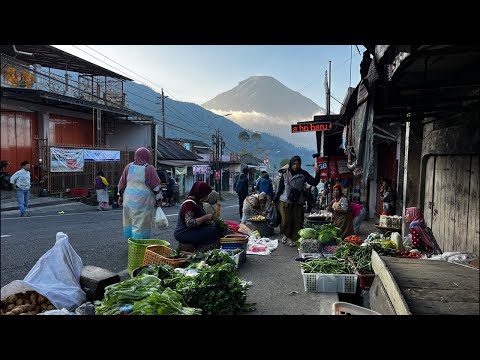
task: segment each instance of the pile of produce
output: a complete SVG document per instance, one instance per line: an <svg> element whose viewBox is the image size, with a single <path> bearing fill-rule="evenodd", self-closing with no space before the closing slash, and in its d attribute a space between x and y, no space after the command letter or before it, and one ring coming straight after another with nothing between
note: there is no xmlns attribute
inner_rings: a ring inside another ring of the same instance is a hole
<svg viewBox="0 0 480 360"><path fill-rule="evenodd" d="M154 265L145 266L134 271L134 278L107 287L102 301L96 309L96 314L113 315L121 313L121 308L127 305L133 306L132 315L174 315L178 314L189 315L224 315L253 310L253 304L246 304L248 284L237 276L235 261L225 252L216 249L208 252L199 252L190 257L190 266L185 269L177 268L167 265L154 266Z"/></svg>
<svg viewBox="0 0 480 360"><path fill-rule="evenodd" d="M56 309L54 305L45 297L35 291L28 291L25 293L19 293L9 296L1 302L0 315L36 315L43 312L48 310L52 310Z"/></svg>
<svg viewBox="0 0 480 360"><path fill-rule="evenodd" d="M224 263L203 268L197 276L193 277L183 277L176 286L177 292L182 295L186 302L190 306L202 309L202 313L206 315L230 315L245 311L251 311L254 309L253 304L246 304L247 292L247 284L236 275L235 266L229 263Z"/></svg>
<svg viewBox="0 0 480 360"><path fill-rule="evenodd" d="M248 219L248 221L254 221L259 222L266 221L266 220L265 216L259 215L256 216Z"/></svg>
<svg viewBox="0 0 480 360"><path fill-rule="evenodd" d="M131 315L201 315L201 310L199 309L189 307L178 293L169 288L165 288L164 292L154 292L148 297L134 303Z"/></svg>
<svg viewBox="0 0 480 360"><path fill-rule="evenodd" d="M336 259L326 258L321 258L317 259L314 259L310 261L302 263L301 266L305 273L312 273L335 274L353 274L354 270L350 264L345 261Z"/></svg>
<svg viewBox="0 0 480 360"><path fill-rule="evenodd" d="M361 238L359 236L355 235L352 235L347 237L342 241L345 243L351 243L355 245L361 245L363 242Z"/></svg>
<svg viewBox="0 0 480 360"><path fill-rule="evenodd" d="M364 244L366 246L360 246L358 250L353 254L351 258L354 264L356 271L362 274L372 274L373 272L371 261L372 250L375 250L379 255L392 256L394 252L394 250L387 247L383 247L380 243L376 242L370 242L372 243Z"/></svg>
<svg viewBox="0 0 480 360"><path fill-rule="evenodd" d="M335 245L341 242L341 238L339 237L340 229L331 224L324 224L324 225L301 229L298 233L300 236L299 240L297 241L297 245L302 253L317 253L322 252L322 244ZM330 248L330 252L333 252L334 248Z"/></svg>
<svg viewBox="0 0 480 360"><path fill-rule="evenodd" d="M222 236L224 236L231 233L231 231L227 223L226 224L222 218L216 218L212 220L207 222L206 224L210 226L215 226L221 230Z"/></svg>
<svg viewBox="0 0 480 360"><path fill-rule="evenodd" d="M356 251L357 251L361 248L360 247L351 243L348 243L342 242L337 248L335 252L335 256L338 258L345 259L354 255Z"/></svg>

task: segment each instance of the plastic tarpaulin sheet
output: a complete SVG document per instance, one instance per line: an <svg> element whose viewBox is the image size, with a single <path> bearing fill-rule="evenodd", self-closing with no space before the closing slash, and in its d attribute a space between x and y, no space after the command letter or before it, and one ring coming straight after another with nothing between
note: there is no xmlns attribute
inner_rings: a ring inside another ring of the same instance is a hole
<svg viewBox="0 0 480 360"><path fill-rule="evenodd" d="M58 309L64 309L73 310L86 301L86 296L80 285L80 278L83 267L82 260L71 246L68 240L68 236L61 232L56 233L56 240L55 245L40 258L23 280L16 280L8 284L1 289L1 301L7 297L14 294L33 290L46 297Z"/></svg>
<svg viewBox="0 0 480 360"><path fill-rule="evenodd" d="M51 160L50 169L51 172L83 172L84 166L84 151L81 149L67 149L50 147L50 162Z"/></svg>
<svg viewBox="0 0 480 360"><path fill-rule="evenodd" d="M371 180L373 179L374 171L373 132L373 116L372 101L370 97L367 101L363 102L357 109L352 118L352 144L356 157L357 165L363 169L363 177L364 181Z"/></svg>
<svg viewBox="0 0 480 360"><path fill-rule="evenodd" d="M108 150L99 150L85 149L83 150L84 154L84 161L100 162L115 161L120 161L120 151Z"/></svg>

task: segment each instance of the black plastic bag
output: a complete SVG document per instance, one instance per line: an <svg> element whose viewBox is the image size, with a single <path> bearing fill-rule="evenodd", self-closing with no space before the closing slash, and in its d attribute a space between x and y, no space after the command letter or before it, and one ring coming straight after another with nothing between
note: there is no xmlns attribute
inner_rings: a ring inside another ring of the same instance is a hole
<svg viewBox="0 0 480 360"><path fill-rule="evenodd" d="M271 204L273 205L267 211L265 217L266 217L267 225L272 228L275 228L279 226L281 222L281 217L280 213L276 207L275 204Z"/></svg>

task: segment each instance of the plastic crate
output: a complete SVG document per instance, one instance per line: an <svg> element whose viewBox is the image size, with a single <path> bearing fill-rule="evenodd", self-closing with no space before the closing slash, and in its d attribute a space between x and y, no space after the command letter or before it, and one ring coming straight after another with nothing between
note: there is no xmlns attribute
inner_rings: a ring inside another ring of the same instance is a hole
<svg viewBox="0 0 480 360"><path fill-rule="evenodd" d="M344 302L336 302L332 304L332 315L381 315L381 314L372 310L361 307L350 303Z"/></svg>
<svg viewBox="0 0 480 360"><path fill-rule="evenodd" d="M234 250L221 249L224 251L235 261L236 267L237 269L242 262L241 259L243 257L243 253L246 251L242 250L241 252L234 254Z"/></svg>
<svg viewBox="0 0 480 360"><path fill-rule="evenodd" d="M355 272L356 275L359 280L359 285L361 289L365 289L366 290L370 289L371 286L375 278L375 274L360 274L359 272Z"/></svg>
<svg viewBox="0 0 480 360"><path fill-rule="evenodd" d="M128 238L128 264L127 269L129 274L131 275L134 269L138 268L138 267L142 266L144 258L146 248L150 245L170 245L170 243L164 240L156 239L142 239Z"/></svg>
<svg viewBox="0 0 480 360"><path fill-rule="evenodd" d="M301 271L303 278L305 291L317 292L342 293L356 293L357 276L354 274L332 274L310 273L305 273L303 269Z"/></svg>
<svg viewBox="0 0 480 360"><path fill-rule="evenodd" d="M223 250L232 250L232 251L239 248L243 250L240 254L242 255L239 258L242 263L246 261L247 244L231 243L222 243L220 249Z"/></svg>

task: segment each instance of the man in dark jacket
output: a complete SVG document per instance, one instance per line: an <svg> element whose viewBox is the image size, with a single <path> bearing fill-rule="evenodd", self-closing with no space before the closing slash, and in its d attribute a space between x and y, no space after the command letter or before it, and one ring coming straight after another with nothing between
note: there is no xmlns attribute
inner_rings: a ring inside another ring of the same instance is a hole
<svg viewBox="0 0 480 360"><path fill-rule="evenodd" d="M240 218L244 217L243 216L243 203L248 194L248 185L249 181L248 176L248 168L244 168L241 175L240 176L236 186L235 191L237 192L239 199L239 210Z"/></svg>

